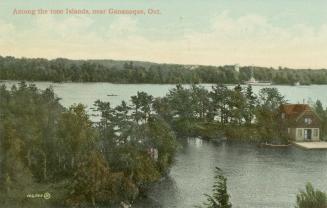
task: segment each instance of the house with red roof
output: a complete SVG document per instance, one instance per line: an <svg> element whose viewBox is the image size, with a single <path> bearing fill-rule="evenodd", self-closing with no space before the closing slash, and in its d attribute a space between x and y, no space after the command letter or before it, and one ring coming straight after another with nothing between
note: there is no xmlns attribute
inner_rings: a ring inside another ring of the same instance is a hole
<svg viewBox="0 0 327 208"><path fill-rule="evenodd" d="M280 124L285 131L287 131L287 135L288 135L290 140L295 141L320 141L320 132L321 120L311 107L307 104L284 104L279 107L281 123Z"/></svg>

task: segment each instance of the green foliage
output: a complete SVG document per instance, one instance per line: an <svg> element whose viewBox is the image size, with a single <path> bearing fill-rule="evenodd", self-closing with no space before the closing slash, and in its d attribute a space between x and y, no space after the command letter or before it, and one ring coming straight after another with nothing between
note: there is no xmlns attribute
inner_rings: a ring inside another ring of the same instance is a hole
<svg viewBox="0 0 327 208"><path fill-rule="evenodd" d="M320 100L317 100L313 107L313 108L321 120L321 128L320 135L321 139L326 140L327 140L327 109L324 109L322 104Z"/></svg>
<svg viewBox="0 0 327 208"><path fill-rule="evenodd" d="M0 201L4 203L11 202L9 201L23 202L25 193L30 190L29 187L33 184L33 180L32 175L30 171L26 166L23 161L23 156L22 152L24 143L18 136L16 131L11 124L6 123L4 126L4 134L1 138L1 159L0 180L1 188Z"/></svg>
<svg viewBox="0 0 327 208"><path fill-rule="evenodd" d="M144 92L137 92L137 94L136 96L132 96L131 99L133 105L132 106L133 111L132 115L134 119L138 124L139 121L143 122L142 121L146 122L149 117L150 117L152 100L153 100L153 97Z"/></svg>
<svg viewBox="0 0 327 208"><path fill-rule="evenodd" d="M286 102L284 98L278 91L276 88L264 88L260 90L259 97L259 105L257 106L256 113L257 124L258 132L260 136L260 140L263 142L278 143L287 143L287 138L285 134L281 129L278 122L278 113L279 113L278 109L280 105Z"/></svg>
<svg viewBox="0 0 327 208"><path fill-rule="evenodd" d="M183 137L192 135L192 131L194 123L195 120L197 116L196 113L196 102L193 100L197 97L194 94L192 89L189 89L185 88L181 85L177 85L176 88L170 90L166 97L166 101L169 106L170 106L169 109L172 109L171 114L172 119L170 120L171 124L174 128L174 130L177 134L178 136Z"/></svg>
<svg viewBox="0 0 327 208"><path fill-rule="evenodd" d="M241 67L239 72L235 71L233 66L229 65L221 66L194 66L171 64L160 64L144 62L104 60L90 60L86 61L76 60L71 60L60 58L54 60L50 60L38 58L34 59L7 57L0 57L0 80L17 80L62 82L66 81L81 82L101 82L124 83L154 83L158 84L171 83L213 83L236 84L249 80L252 71L255 79L274 82L276 84L287 84L292 85L296 82L303 84L327 84L327 69L318 70L304 69L300 70L284 68L275 69L264 67L253 67L247 66Z"/></svg>
<svg viewBox="0 0 327 208"><path fill-rule="evenodd" d="M152 117L149 121L149 134L148 136L150 139L149 143L151 147L156 147L158 150L159 155L158 156L157 166L159 169L159 171L164 174L173 163L174 162L174 158L177 147L177 145L175 135L169 125L164 120L159 117Z"/></svg>
<svg viewBox="0 0 327 208"><path fill-rule="evenodd" d="M207 90L202 86L192 85L191 89L192 95L192 102L194 105L194 113L198 120L206 121L208 118L210 114L208 111L210 111L210 107L209 94L208 90Z"/></svg>
<svg viewBox="0 0 327 208"><path fill-rule="evenodd" d="M109 167L103 155L98 152L92 151L86 155L79 161L78 168L74 176L70 185L71 191L69 197L66 201L67 204L73 206L78 206L84 204L92 204L94 207L98 204L111 204L120 202L120 200L133 200L137 196L138 192L137 188L129 178L125 177L122 172L112 172Z"/></svg>
<svg viewBox="0 0 327 208"><path fill-rule="evenodd" d="M109 102L95 101L95 110L100 113L101 119L96 123L91 122L85 108L82 104L74 105L67 109L63 108L51 88L41 91L33 85L27 85L23 81L18 87L14 86L8 91L3 84L0 88L0 114L1 118L0 129L1 133L0 148L0 200L9 206L22 206L26 204L33 206L31 200L26 199L26 193L39 192L38 188L48 184L67 184L66 186L58 185L56 189L48 188L60 196L55 203L62 205L59 201L65 201L67 205L76 206L106 204L110 204L134 200L143 188L156 181L167 172L172 164L176 146L175 136L167 123L163 119L152 116L153 97L141 92L132 98L133 104L129 106L124 102L112 109Z"/></svg>
<svg viewBox="0 0 327 208"><path fill-rule="evenodd" d="M280 105L286 102L284 98L276 88L263 88L260 92L258 96L254 94L251 86L243 88L238 84L234 89L230 89L223 85L219 84L213 86L211 92L203 87L194 85L188 87L184 87L179 84L175 88L171 89L165 97L156 99L152 102L153 110L171 126L178 137L200 137L208 139L216 139L225 136L230 139L240 139L250 141L278 143L287 143L287 137L280 127L278 121L278 109Z"/></svg>
<svg viewBox="0 0 327 208"><path fill-rule="evenodd" d="M246 124L251 124L255 116L255 114L256 106L258 105L257 101L258 102L257 96L253 93L252 86L250 85L248 85L246 89L245 95L246 102L244 112L244 118L246 122Z"/></svg>
<svg viewBox="0 0 327 208"><path fill-rule="evenodd" d="M260 128L259 128L255 125L247 125L241 126L229 125L231 126L226 126L222 129L224 129L224 134L227 138L231 140L235 140L247 142L256 142L261 141L265 134L264 133L266 132L259 132Z"/></svg>
<svg viewBox="0 0 327 208"><path fill-rule="evenodd" d="M327 197L326 193L319 191L321 190L314 189L314 188L311 183L307 183L309 184L306 184L305 190L301 190L299 194L297 194L296 201L296 208L326 208L327 206Z"/></svg>
<svg viewBox="0 0 327 208"><path fill-rule="evenodd" d="M8 91L3 84L0 88L0 130L1 134L0 147L0 180L1 188L0 193L1 197L1 201L9 206L16 206L21 207L26 205L31 205L31 201L26 200L26 194L32 193L35 187L38 187L37 183L46 181L50 178L56 177L54 170L58 168L55 164L55 158L56 152L55 148L56 132L58 128L59 116L64 110L62 106L58 103L59 99L54 94L51 88L41 91L36 88L35 85L28 85L24 82L20 82L18 87L14 86Z"/></svg>
<svg viewBox="0 0 327 208"><path fill-rule="evenodd" d="M259 93L260 103L262 107L266 110L274 111L279 108L280 105L286 102L286 101L284 98L276 88L262 88Z"/></svg>
<svg viewBox="0 0 327 208"><path fill-rule="evenodd" d="M213 109L213 117L215 117L220 120L220 121L222 124L226 124L228 122L230 113L229 113L228 109L228 105L229 99L231 92L225 85L219 84L217 85L212 87L212 91L210 93L211 105Z"/></svg>
<svg viewBox="0 0 327 208"><path fill-rule="evenodd" d="M195 115L194 110L196 106L195 107L195 102L193 102L193 98L196 96L192 97L192 91L189 89L183 87L183 86L179 84L175 86L177 87L172 89L171 89L167 95L168 102L171 107L172 110L173 108L173 116L181 119L182 120L190 120L194 119Z"/></svg>
<svg viewBox="0 0 327 208"><path fill-rule="evenodd" d="M142 91L131 97L131 105L123 101L120 105L113 107L107 102L97 100L94 105L94 109L99 115L99 121L92 123L86 111L85 106L78 104L66 109L59 104L59 100L51 88L42 91L31 85L22 82L8 90L4 85L0 86L0 130L1 134L0 147L0 200L9 203L16 201L19 206L25 203L24 194L35 187L39 188L47 184L72 184L54 189L68 205L79 206L85 205L111 204L123 201L132 201L150 185L166 174L173 163L177 146L176 137L200 136L204 138L221 138L222 136L253 141L286 142L278 127L277 108L286 101L275 88L265 88L260 91L259 96L255 96L250 86L244 89L240 86L230 89L223 85L215 85L210 92L203 87L195 85L188 87L178 85L162 98L155 98ZM227 193L226 180L218 169L212 197L208 195L208 207L231 207ZM316 102L315 109L320 117L326 120L326 111L322 107L322 103ZM126 70L133 70L134 64L125 65ZM52 67L58 67L63 63L59 62ZM91 66L83 63L85 70ZM62 191L68 188L70 193ZM234 79L231 73L229 79ZM162 73L160 79L164 79Z"/></svg>
<svg viewBox="0 0 327 208"><path fill-rule="evenodd" d="M86 112L85 107L81 104L70 106L67 112L63 112L60 117L57 134L58 147L57 150L58 160L64 160L63 164L60 162L59 166L62 166L62 170L61 174L67 174L71 176L76 168L76 161L82 156L89 151L95 148L95 132L93 128L92 129L92 124Z"/></svg>
<svg viewBox="0 0 327 208"><path fill-rule="evenodd" d="M100 150L105 157L113 173L122 173L132 186L137 188L137 192L142 192L147 186L156 181L162 176L166 174L173 162L173 158L176 150L176 143L174 134L168 124L159 116L153 114L153 106L154 101L152 97L144 92L138 92L136 96L131 96L131 105L129 106L123 101L121 105L111 108L109 102L95 101L95 110L99 112L101 116L101 120L97 124L99 138ZM150 151L156 152L156 155L150 155ZM128 201L129 199L123 199Z"/></svg>
<svg viewBox="0 0 327 208"><path fill-rule="evenodd" d="M221 169L220 170L217 166L215 171L215 173L216 171L215 180L212 191L213 191L212 195L205 194L205 195L207 198L207 202L204 203L204 207L207 208L232 208L232 204L230 202L230 196L227 191L227 180L223 175ZM200 208L201 208L201 206L197 206Z"/></svg>

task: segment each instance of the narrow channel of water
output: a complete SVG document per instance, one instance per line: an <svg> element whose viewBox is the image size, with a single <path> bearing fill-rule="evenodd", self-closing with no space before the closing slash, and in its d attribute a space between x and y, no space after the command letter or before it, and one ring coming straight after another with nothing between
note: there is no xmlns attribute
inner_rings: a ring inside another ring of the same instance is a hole
<svg viewBox="0 0 327 208"><path fill-rule="evenodd" d="M215 166L222 168L228 180L228 188L234 208L285 208L294 207L296 196L300 188L304 188L306 182L312 182L314 186L327 192L327 151L306 151L293 147L276 149L258 148L253 145L247 144L225 143L218 145L197 139L190 139L183 142L182 149L178 152L175 163L168 178L155 185L149 193L149 198L138 201L135 207L140 208L156 208L160 207L167 208L189 208L200 204L204 199L203 193L211 193ZM96 99L111 102L114 107L123 100L127 100L138 91L144 91L156 97L165 95L174 85L130 84L88 83L65 83L35 82L36 86L41 89L53 86L55 93L63 100L59 101L66 107L78 102L91 107ZM320 99L326 107L327 101L327 85L313 85L311 86L274 86L291 102L296 103L311 100ZM263 86L254 86L254 92L258 92ZM6 81L4 83L8 86L18 82ZM206 84L206 88L210 89L212 85ZM118 96L106 96L111 94Z"/></svg>
<svg viewBox="0 0 327 208"><path fill-rule="evenodd" d="M281 148L259 148L252 144L244 144L231 142L219 144L219 145L197 139L190 139L178 153L176 158L176 162L171 171L170 176L156 185L149 192L149 198L138 201L135 206L137 208L150 207L175 208L189 208L200 204L205 200L204 193L211 193L211 187L214 181L214 170L216 166L222 168L228 180L228 190L231 196L233 207L238 208L287 208L294 207L296 199L296 195L300 189L304 188L306 182L312 182L314 186L324 191L327 191L327 151L322 150L310 151L299 149L295 147Z"/></svg>

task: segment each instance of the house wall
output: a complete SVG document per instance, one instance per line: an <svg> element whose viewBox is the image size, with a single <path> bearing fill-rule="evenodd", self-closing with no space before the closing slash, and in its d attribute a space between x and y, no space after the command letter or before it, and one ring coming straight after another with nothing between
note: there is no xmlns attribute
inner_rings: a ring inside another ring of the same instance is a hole
<svg viewBox="0 0 327 208"><path fill-rule="evenodd" d="M296 128L288 128L288 133L290 137L291 140L296 140Z"/></svg>
<svg viewBox="0 0 327 208"><path fill-rule="evenodd" d="M287 132L290 140L297 141L319 141L320 139L320 135L321 121L319 117L315 112L310 109L306 109L301 112L288 112L283 110L283 107L280 112L280 117L279 128L282 130ZM311 134L311 140L307 140L303 137L305 137L304 130L307 129L311 129L312 133Z"/></svg>
<svg viewBox="0 0 327 208"><path fill-rule="evenodd" d="M293 132L293 136L295 135L295 137L293 137L297 141L319 141L319 135L320 133L319 128L293 128L293 131L295 131L295 134ZM306 129L311 129L312 133L311 136L311 140L305 140L304 136L304 130Z"/></svg>
<svg viewBox="0 0 327 208"><path fill-rule="evenodd" d="M302 114L298 119L297 117L295 125L298 128L319 128L320 126L320 121L319 119L314 112L310 111L307 111L303 113ZM311 119L311 123L309 124L305 122L306 117Z"/></svg>

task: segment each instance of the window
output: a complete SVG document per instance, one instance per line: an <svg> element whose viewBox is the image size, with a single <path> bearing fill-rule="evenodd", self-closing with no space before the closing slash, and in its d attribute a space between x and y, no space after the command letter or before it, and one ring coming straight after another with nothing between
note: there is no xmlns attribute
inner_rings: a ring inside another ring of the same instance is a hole
<svg viewBox="0 0 327 208"><path fill-rule="evenodd" d="M281 115L282 119L285 119L285 113L282 113Z"/></svg>
<svg viewBox="0 0 327 208"><path fill-rule="evenodd" d="M297 135L300 137L302 137L302 129L298 129L297 131Z"/></svg>
<svg viewBox="0 0 327 208"><path fill-rule="evenodd" d="M305 124L311 124L312 123L312 119L310 118L305 118L304 120Z"/></svg>
<svg viewBox="0 0 327 208"><path fill-rule="evenodd" d="M319 129L314 129L313 131L313 135L314 137L318 137L319 135L318 136L319 132Z"/></svg>

